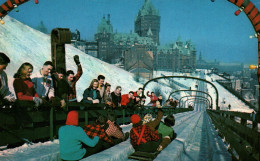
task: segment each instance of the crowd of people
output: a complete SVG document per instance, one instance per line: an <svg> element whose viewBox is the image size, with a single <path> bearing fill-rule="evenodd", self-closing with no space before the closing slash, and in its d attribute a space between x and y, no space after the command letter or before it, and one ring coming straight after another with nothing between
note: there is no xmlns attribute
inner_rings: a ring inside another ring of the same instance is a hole
<svg viewBox="0 0 260 161"><path fill-rule="evenodd" d="M124 133L120 127L116 122L116 116L112 109L106 116L100 115L93 124L84 125L84 128L78 126L78 111L66 109L68 111L66 125L59 128L60 151L60 155L63 160L78 160L105 149L128 139L130 134L132 147L136 150L150 152L160 151L168 145L176 136L172 128L175 122L173 114L168 116L161 122L163 114L162 110L158 110L157 118L153 119L146 116L143 121L138 114L131 115L131 120L133 127L130 132ZM74 60L77 67L77 72L76 74L71 70L66 71L65 69L61 68L54 69L54 66L51 61L46 61L40 70L33 73L33 65L27 62L23 63L14 75L13 87L15 92L14 94L9 90L7 73L4 71L10 62L9 57L5 54L0 52L0 106L11 104L14 110L15 118L20 127L28 126L33 127L31 118L27 113L28 110L35 110L47 109L51 106L55 106L61 109L65 109L67 102L77 102L76 85L83 73L82 67L80 63L79 56L74 56ZM144 106L146 98L143 94L143 88L140 88L136 91L130 91L126 94L121 94L122 86L116 86L115 90L111 93L111 84L105 81L105 76L99 75L97 78L92 80L89 86L84 92L82 102L89 104L104 104L105 108L114 109L130 109L135 110ZM149 106L161 108L163 100L162 95L156 96L153 91L150 95L148 90L147 95L150 99ZM165 106L169 106L176 107L178 103L171 100L166 101Z"/></svg>
<svg viewBox="0 0 260 161"><path fill-rule="evenodd" d="M75 63L78 69L76 74L71 70L66 71L65 69L61 68L54 69L54 66L51 61L46 61L39 71L33 72L33 65L27 62L22 64L14 75L14 80L13 85L15 94L9 91L7 76L4 71L10 62L9 58L5 53L0 53L0 90L1 104L12 102L17 102L21 106L26 103L33 105L30 107L41 108L51 105L59 106L62 108L66 107L66 103L71 102L77 102L76 84L82 75L83 73L82 67L80 63L79 56L74 56ZM107 82L105 84L105 76L99 75L97 78L92 80L89 86L84 92L82 102L90 104L105 104L107 108L116 109L128 108L133 110L141 107L145 104L146 96L142 95L144 88L140 88L136 91L130 91L126 94L121 94L122 88L121 86L116 86L115 90L111 93L111 84ZM148 105L155 107L156 106L162 106L163 99L161 95L157 96L152 91L150 95L148 90L147 95L150 99L150 103ZM172 100L172 98L166 102L165 106L177 107L177 102Z"/></svg>
<svg viewBox="0 0 260 161"><path fill-rule="evenodd" d="M69 112L67 116L66 125L60 127L59 132L60 156L62 160L79 160L86 157L99 152L127 140L130 135L130 142L133 148L137 151L152 153L161 151L169 145L171 141L175 139L177 135L172 128L175 124L175 119L173 115L169 115L164 118L164 121L161 121L163 117L163 111L159 108L156 118L152 118L151 114L147 114L143 119L137 114L133 114L130 119L132 124L132 127L129 134L129 132L124 133L122 129L116 122L116 115L112 112L108 112L106 116L99 115L94 123L86 125L83 128L78 125L78 112L73 110Z"/></svg>

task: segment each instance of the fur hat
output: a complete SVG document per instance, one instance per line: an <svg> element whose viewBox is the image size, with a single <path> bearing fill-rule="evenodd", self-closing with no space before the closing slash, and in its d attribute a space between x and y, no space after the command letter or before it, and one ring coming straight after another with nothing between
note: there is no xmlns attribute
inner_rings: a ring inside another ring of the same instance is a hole
<svg viewBox="0 0 260 161"><path fill-rule="evenodd" d="M139 115L137 114L133 114L130 119L133 124L135 124L141 121L141 119Z"/></svg>
<svg viewBox="0 0 260 161"><path fill-rule="evenodd" d="M169 115L164 119L164 123L168 126L174 126L175 124L175 119L173 115Z"/></svg>

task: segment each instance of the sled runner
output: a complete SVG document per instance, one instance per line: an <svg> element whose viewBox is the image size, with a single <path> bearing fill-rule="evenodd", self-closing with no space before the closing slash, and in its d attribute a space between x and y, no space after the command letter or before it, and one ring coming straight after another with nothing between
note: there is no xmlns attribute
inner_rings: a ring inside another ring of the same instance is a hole
<svg viewBox="0 0 260 161"><path fill-rule="evenodd" d="M144 152L137 151L128 156L129 159L132 159L144 161L151 161L155 159L160 152L156 152L152 153Z"/></svg>

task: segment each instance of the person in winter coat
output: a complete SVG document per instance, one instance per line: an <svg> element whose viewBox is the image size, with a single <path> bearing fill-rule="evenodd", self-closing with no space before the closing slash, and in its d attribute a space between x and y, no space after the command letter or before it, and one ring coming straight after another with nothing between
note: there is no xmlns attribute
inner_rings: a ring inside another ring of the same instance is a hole
<svg viewBox="0 0 260 161"><path fill-rule="evenodd" d="M159 101L161 106L162 106L162 102L163 100L162 95L159 95L158 100Z"/></svg>
<svg viewBox="0 0 260 161"><path fill-rule="evenodd" d="M76 63L78 70L77 68L77 72L75 76L74 73L72 70L68 70L66 73L67 78L67 82L68 82L70 87L69 89L68 98L69 102L77 102L77 98L76 85L77 81L79 80L83 73L82 67L80 63L79 56L77 55L74 56L74 62Z"/></svg>
<svg viewBox="0 0 260 161"><path fill-rule="evenodd" d="M137 97L133 97L135 98L133 99L127 104L127 108L133 110L141 109L142 104L141 106L141 100L140 96L135 96Z"/></svg>
<svg viewBox="0 0 260 161"><path fill-rule="evenodd" d="M141 96L142 92L143 92L143 88L139 88L138 91L134 92L134 96L136 97L137 96Z"/></svg>
<svg viewBox="0 0 260 161"><path fill-rule="evenodd" d="M0 106L5 104L6 103L11 102L15 102L16 99L15 98L14 94L11 92L10 91L8 85L8 81L7 76L4 70L5 70L8 65L10 62L10 61L9 57L5 54L1 52L0 53Z"/></svg>
<svg viewBox="0 0 260 161"><path fill-rule="evenodd" d="M127 107L128 103L130 103L130 101L134 99L134 98L133 94L134 95L133 91L131 91L127 94L125 94L121 96L121 106L123 106Z"/></svg>
<svg viewBox="0 0 260 161"><path fill-rule="evenodd" d="M87 151L90 151L91 154L93 154L105 149L106 149L114 145L116 143L111 139L110 135L109 137L105 131L108 125L105 123L107 122L107 118L101 115L99 115L95 123L87 125L85 125L84 130L87 135L91 138L95 138L93 137L98 136L100 140L96 147L93 148L89 147L88 146Z"/></svg>
<svg viewBox="0 0 260 161"><path fill-rule="evenodd" d="M86 146L91 147L95 147L99 141L99 137L97 136L93 137L92 139L87 135L86 134L82 128L78 126L78 112L76 111L70 111L67 116L66 125L59 128L58 135L59 135L60 155L61 159L66 160L79 160L89 155L89 152L83 147Z"/></svg>
<svg viewBox="0 0 260 161"><path fill-rule="evenodd" d="M104 83L105 79L105 76L101 75L99 75L97 79L99 84L98 87L98 89L100 93L101 98L103 98L105 89Z"/></svg>
<svg viewBox="0 0 260 161"><path fill-rule="evenodd" d="M107 120L108 127L107 128L105 132L106 132L108 136L110 136L113 140L115 139L119 139L120 142L123 141L127 140L129 136L129 132L123 133L122 128L120 128L120 127L116 122L116 115L113 113L108 113Z"/></svg>
<svg viewBox="0 0 260 161"><path fill-rule="evenodd" d="M100 91L98 89L97 91L98 85L98 81L97 79L93 79L89 87L90 88L88 88L84 91L83 96L82 102L88 103L90 104L94 104L101 103L101 99L102 99L100 95Z"/></svg>
<svg viewBox="0 0 260 161"><path fill-rule="evenodd" d="M131 144L135 150L135 151L150 152L156 152L162 140L162 137L157 132L152 130L149 126L145 125L143 125L143 123L139 115L137 114L133 114L130 119L133 125L132 129L130 130L130 134Z"/></svg>
<svg viewBox="0 0 260 161"><path fill-rule="evenodd" d="M115 90L115 92L114 90L111 94L113 106L113 108L121 107L121 90L122 90L121 86L117 86Z"/></svg>
<svg viewBox="0 0 260 161"><path fill-rule="evenodd" d="M53 68L53 65L51 61L46 61L43 65L42 69L36 73L33 74L31 78L34 85L34 87L39 97L48 101L49 100L51 100L54 96L54 89L53 82L52 78L50 74Z"/></svg>
<svg viewBox="0 0 260 161"><path fill-rule="evenodd" d="M158 150L160 151L167 147L170 142L175 139L177 135L174 131L172 127L175 125L175 119L173 115L167 115L169 116L165 117L164 122L160 122L158 129L158 133L161 134L162 134L162 138L163 138Z"/></svg>
<svg viewBox="0 0 260 161"><path fill-rule="evenodd" d="M42 103L42 99L40 98L39 97L34 88L32 81L30 77L33 70L33 66L29 63L23 63L20 67L17 72L14 76L15 80L14 79L13 85L17 99L17 101L16 101L13 109L14 117L18 126L21 127L25 127L25 126L29 127L33 127L33 123L31 117L28 115L27 110L31 110L35 107L38 108Z"/></svg>
<svg viewBox="0 0 260 161"><path fill-rule="evenodd" d="M67 81L65 77L66 77L66 74L65 69L61 68L57 68L55 72L52 73L52 75L55 91L55 98L52 102L54 106L61 106L59 107L64 108L66 106L66 102L68 102L68 98L70 87L70 86Z"/></svg>
<svg viewBox="0 0 260 161"><path fill-rule="evenodd" d="M156 95L155 96L154 92L151 92L151 95L149 95L149 91L147 91L147 96L151 98L149 99L151 99L149 105L150 103L153 107L156 106L156 102L158 99Z"/></svg>
<svg viewBox="0 0 260 161"><path fill-rule="evenodd" d="M159 109L157 115L157 117L153 120L151 113L144 116L143 123L147 126L148 126L154 131L158 131L158 133L162 135L162 141L159 146L157 150L160 151L167 147L170 142L176 138L176 134L173 129L172 126L174 126L175 122L174 116L172 115L168 115L164 120L164 124L161 120L163 116L163 113L161 109Z"/></svg>
<svg viewBox="0 0 260 161"><path fill-rule="evenodd" d="M14 76L15 79L13 83L14 89L18 100L34 102L37 108L40 104L42 104L42 99L40 98L39 97L33 85L33 83L30 77L33 70L33 66L29 63L23 63L20 67L17 72Z"/></svg>
<svg viewBox="0 0 260 161"><path fill-rule="evenodd" d="M111 92L110 93L111 85L110 84L106 82L105 86L105 90L103 100L102 102L106 104L106 106L111 107L112 109L113 106Z"/></svg>

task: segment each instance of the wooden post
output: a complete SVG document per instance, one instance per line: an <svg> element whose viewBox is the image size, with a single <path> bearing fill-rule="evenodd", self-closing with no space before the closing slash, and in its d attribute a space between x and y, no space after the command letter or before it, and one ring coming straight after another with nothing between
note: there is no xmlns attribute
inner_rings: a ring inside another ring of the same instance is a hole
<svg viewBox="0 0 260 161"><path fill-rule="evenodd" d="M85 125L88 125L88 111L83 112L85 113Z"/></svg>
<svg viewBox="0 0 260 161"><path fill-rule="evenodd" d="M123 124L125 124L125 109L122 110L123 118Z"/></svg>
<svg viewBox="0 0 260 161"><path fill-rule="evenodd" d="M255 121L251 122L254 123L252 125L252 129L257 130L258 130L258 123Z"/></svg>
<svg viewBox="0 0 260 161"><path fill-rule="evenodd" d="M53 118L54 108L55 107L51 106L50 113L50 140L53 141L53 129L54 131L53 126Z"/></svg>
<svg viewBox="0 0 260 161"><path fill-rule="evenodd" d="M60 68L62 68L66 70L66 59L65 55L66 53L65 48L65 44L70 44L71 42L71 33L69 29L65 28L56 28L52 30L51 35L51 52L52 62L54 66L55 69Z"/></svg>
<svg viewBox="0 0 260 161"><path fill-rule="evenodd" d="M234 116L231 116L230 114L230 119L233 120L234 120Z"/></svg>
<svg viewBox="0 0 260 161"><path fill-rule="evenodd" d="M246 119L242 119L241 117L241 123L242 125L246 125L247 124L247 120Z"/></svg>

